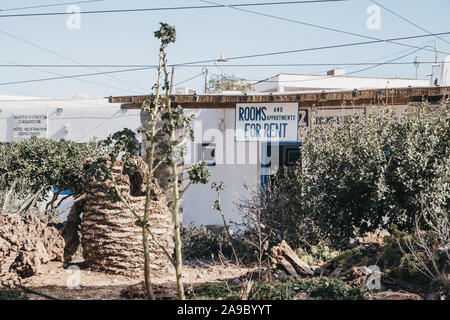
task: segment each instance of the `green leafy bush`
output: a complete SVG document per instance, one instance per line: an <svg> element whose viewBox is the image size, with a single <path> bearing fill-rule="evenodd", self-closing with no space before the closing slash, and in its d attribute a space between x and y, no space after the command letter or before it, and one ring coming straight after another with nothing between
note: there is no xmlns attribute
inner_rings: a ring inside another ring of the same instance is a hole
<svg viewBox="0 0 450 320"><path fill-rule="evenodd" d="M241 290L239 285L230 285L223 283L206 283L208 284L203 284L197 288L192 291L188 293L188 298L196 300L211 300L215 299L230 300L238 300L240 296L240 290Z"/></svg>
<svg viewBox="0 0 450 320"><path fill-rule="evenodd" d="M448 177L450 170L450 100L444 100L440 106L430 106L426 103L411 106L401 115L388 111L379 110L366 117L343 117L339 121L313 127L301 146L302 160L295 167L280 173L269 188L269 195L255 198L253 203L244 207L248 213L263 210L264 225L294 247L305 247L322 240L334 248L347 249L350 239L380 229L385 229L394 223L401 230L412 234L418 216L428 207L433 206L433 212L449 213L449 196ZM433 227L421 221L426 230Z"/></svg>
<svg viewBox="0 0 450 320"><path fill-rule="evenodd" d="M205 161L201 161L192 165L188 168L187 172L189 176L189 179L192 183L197 184L197 183L206 184L208 183L210 179L211 173Z"/></svg>
<svg viewBox="0 0 450 320"><path fill-rule="evenodd" d="M0 190L4 190L10 188L17 181L16 192L23 197L33 194L41 190L44 198L45 194L53 188L57 188L60 190L69 190L76 194L82 192L83 173L82 169L84 161L88 158L97 158L101 152L99 144L95 141L88 143L77 143L72 141L62 140L57 141L33 137L21 142L14 142L6 144L0 144Z"/></svg>
<svg viewBox="0 0 450 320"><path fill-rule="evenodd" d="M320 265L339 256L340 252L336 250L333 250L323 242L319 242L318 244L307 249L298 248L296 252L301 260L302 260L310 265Z"/></svg>
<svg viewBox="0 0 450 320"><path fill-rule="evenodd" d="M385 237L385 243L382 249L378 263L384 272L395 278L419 284L423 284L428 282L427 277L420 271L421 267L411 253L406 250L406 241L411 235L405 232L400 231L394 228L392 235ZM429 230L429 248L437 247L438 245L436 237ZM417 258L427 261L426 260L425 254L421 248L415 247ZM440 264L446 264L443 260Z"/></svg>
<svg viewBox="0 0 450 320"><path fill-rule="evenodd" d="M361 299L360 288L352 288L348 286L341 280L334 280L326 278L312 279L299 279L287 278L283 280L270 283L256 283L250 291L249 300L291 300L300 299L323 300L354 300ZM197 299L213 299L236 300L240 298L241 287L236 285L230 285L223 283L205 284L191 292L190 298Z"/></svg>
<svg viewBox="0 0 450 320"><path fill-rule="evenodd" d="M336 126L318 126L303 145L302 150L306 174L300 173L298 177L304 184L305 197L310 201L310 209L315 222L331 241L337 244L346 243L354 234L355 226L359 236L394 223L403 231L411 231L414 227L415 219L422 209L422 201L424 197L429 199L433 197L433 181L445 172L442 167L450 171L450 148L448 148L450 139L450 104L447 100L439 109L433 110L426 104L410 107L402 116L397 116L391 112L376 113L362 119L346 118ZM448 199L444 199L443 207L448 209Z"/></svg>
<svg viewBox="0 0 450 320"><path fill-rule="evenodd" d="M354 266L369 266L375 264L378 252L378 248L374 248L369 246L365 247L357 247L350 249L345 250L338 255L330 261L330 266L332 269L339 268L346 270Z"/></svg>

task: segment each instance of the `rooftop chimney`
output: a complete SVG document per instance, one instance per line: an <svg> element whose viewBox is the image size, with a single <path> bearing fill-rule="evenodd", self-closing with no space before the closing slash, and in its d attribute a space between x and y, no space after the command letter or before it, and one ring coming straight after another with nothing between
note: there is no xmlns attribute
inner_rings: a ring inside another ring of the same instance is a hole
<svg viewBox="0 0 450 320"><path fill-rule="evenodd" d="M330 76L340 76L345 75L345 69L339 68L334 68L334 69L327 71L327 75Z"/></svg>

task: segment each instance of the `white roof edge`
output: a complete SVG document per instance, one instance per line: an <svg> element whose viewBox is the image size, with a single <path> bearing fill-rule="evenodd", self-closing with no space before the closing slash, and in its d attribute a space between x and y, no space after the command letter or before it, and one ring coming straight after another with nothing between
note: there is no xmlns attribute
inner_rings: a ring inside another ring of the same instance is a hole
<svg viewBox="0 0 450 320"><path fill-rule="evenodd" d="M275 92L261 92L247 93L247 96L275 95L283 95L302 94L328 92L326 93L339 92L350 92L356 89L356 90L360 91L367 90L391 90L408 89L409 87L414 88L422 88L426 89L428 88L432 88L435 86L409 86L407 87L394 87L390 88L380 87L353 88L337 89L328 89L306 90L297 91ZM197 96L212 96L221 95L223 96L231 94L209 93L207 94L197 94ZM245 96L241 93L239 94L232 94L238 96ZM187 96L185 95L178 95L181 96ZM177 96L176 94L173 96Z"/></svg>
<svg viewBox="0 0 450 320"><path fill-rule="evenodd" d="M314 77L318 77L326 79L330 78L347 78L358 79L358 78L378 80L399 80L418 81L429 81L429 79L404 78L398 77L400 78L390 77L380 77L358 76L354 76L345 74L336 76L332 75L320 74L321 75L313 74L300 74L286 73L282 73L272 77L268 78L259 82L263 82L276 77L283 76L301 76Z"/></svg>
<svg viewBox="0 0 450 320"><path fill-rule="evenodd" d="M60 102L69 101L84 101L101 100L108 101L108 98L103 97L99 98L56 98L40 97L36 97L14 96L8 96L0 95L0 101L5 102L26 101L62 101Z"/></svg>

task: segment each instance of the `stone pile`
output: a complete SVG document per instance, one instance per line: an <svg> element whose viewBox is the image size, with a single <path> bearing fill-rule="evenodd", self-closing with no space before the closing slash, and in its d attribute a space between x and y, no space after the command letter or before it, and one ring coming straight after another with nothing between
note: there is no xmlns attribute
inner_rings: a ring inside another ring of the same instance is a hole
<svg viewBox="0 0 450 320"><path fill-rule="evenodd" d="M41 272L43 264L53 260L63 261L64 250L65 242L56 227L44 224L34 215L28 215L24 217L14 214L4 215L0 214L0 280L7 278L11 278L11 274L15 274L23 278L32 276Z"/></svg>

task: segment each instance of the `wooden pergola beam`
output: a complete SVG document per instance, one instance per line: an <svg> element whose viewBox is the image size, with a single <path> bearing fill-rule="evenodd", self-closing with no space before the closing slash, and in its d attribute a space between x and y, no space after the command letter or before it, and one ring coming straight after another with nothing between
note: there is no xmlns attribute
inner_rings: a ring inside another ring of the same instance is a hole
<svg viewBox="0 0 450 320"><path fill-rule="evenodd" d="M237 103L263 103L286 102L300 102L301 107L328 107L345 106L349 107L357 105L359 106L378 105L406 105L410 103L428 101L432 103L436 103L446 96L450 95L450 87L434 87L375 89L332 92L302 93L291 94L287 93L246 95L217 95L213 94L195 95L171 95L172 103L179 105L186 109L234 109ZM139 109L144 101L149 100L151 101L156 97L152 95L145 95L141 96L122 96L109 98L109 103L121 103L123 109Z"/></svg>

